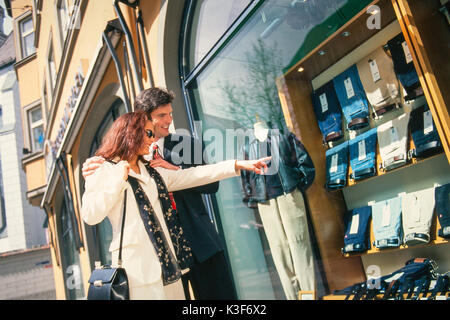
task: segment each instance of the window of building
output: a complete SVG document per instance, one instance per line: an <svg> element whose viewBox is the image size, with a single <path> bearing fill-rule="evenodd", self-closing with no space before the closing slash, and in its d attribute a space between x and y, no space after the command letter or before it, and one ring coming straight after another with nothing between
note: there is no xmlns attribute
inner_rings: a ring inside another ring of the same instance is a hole
<svg viewBox="0 0 450 320"><path fill-rule="evenodd" d="M1 104L0 107L0 128L3 127L3 108Z"/></svg>
<svg viewBox="0 0 450 320"><path fill-rule="evenodd" d="M19 23L19 28L20 40L22 59L27 57L33 54L36 50L34 44L34 36L35 38L34 30L34 26L33 22L32 15L29 15L23 19Z"/></svg>
<svg viewBox="0 0 450 320"><path fill-rule="evenodd" d="M56 84L57 74L55 60L55 58L54 51L52 43L49 50L48 59L48 68L49 78L52 92L54 89Z"/></svg>
<svg viewBox="0 0 450 320"><path fill-rule="evenodd" d="M58 20L61 36L61 42L63 43L68 31L69 27L69 14L67 0L59 0L57 6L57 10Z"/></svg>
<svg viewBox="0 0 450 320"><path fill-rule="evenodd" d="M202 60L212 47L222 36L230 26L248 5L252 0L233 0L227 1L207 0L201 1L193 1L190 10L193 11L191 27L193 28L189 44L189 64L187 67L191 70Z"/></svg>
<svg viewBox="0 0 450 320"><path fill-rule="evenodd" d="M30 146L32 152L37 152L43 150L44 138L44 124L42 114L42 109L40 104L38 106L31 108L27 111L28 123L29 132L30 136Z"/></svg>
<svg viewBox="0 0 450 320"><path fill-rule="evenodd" d="M60 215L58 215L59 225L61 231L61 252L63 275L65 281L66 297L67 300L73 300L82 299L84 296L83 282L81 272L79 254L76 248L74 231L73 228L73 223L66 205L66 200L64 200L61 206Z"/></svg>

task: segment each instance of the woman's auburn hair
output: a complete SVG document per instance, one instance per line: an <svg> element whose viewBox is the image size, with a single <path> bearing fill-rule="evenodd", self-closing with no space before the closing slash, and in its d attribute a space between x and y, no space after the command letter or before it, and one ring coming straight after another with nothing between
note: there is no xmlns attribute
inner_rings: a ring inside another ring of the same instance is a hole
<svg viewBox="0 0 450 320"><path fill-rule="evenodd" d="M148 121L148 115L143 111L136 111L124 114L115 120L103 138L100 146L94 155L100 156L107 160L112 160L117 157L118 157L122 160L128 161L137 155L139 151L142 147L144 142L144 138L146 134L145 129L146 122Z"/></svg>

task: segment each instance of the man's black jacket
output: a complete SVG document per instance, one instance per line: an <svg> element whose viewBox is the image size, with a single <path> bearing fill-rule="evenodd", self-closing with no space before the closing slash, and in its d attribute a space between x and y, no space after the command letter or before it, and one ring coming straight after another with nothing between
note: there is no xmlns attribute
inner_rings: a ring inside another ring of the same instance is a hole
<svg viewBox="0 0 450 320"><path fill-rule="evenodd" d="M195 258L201 263L223 249L221 242L213 224L210 219L204 204L201 194L212 194L216 193L219 187L219 182L215 182L210 184L188 189L177 191L173 193L180 221L186 237L190 243ZM201 164L206 164L202 157L203 151L202 145L200 141L191 137L169 134L164 140L164 148L163 153L164 159L170 163L180 166L184 169ZM186 154L188 145L190 148L190 154ZM180 163L180 159L188 160ZM183 144L177 146L178 142ZM187 148L180 148L185 145Z"/></svg>

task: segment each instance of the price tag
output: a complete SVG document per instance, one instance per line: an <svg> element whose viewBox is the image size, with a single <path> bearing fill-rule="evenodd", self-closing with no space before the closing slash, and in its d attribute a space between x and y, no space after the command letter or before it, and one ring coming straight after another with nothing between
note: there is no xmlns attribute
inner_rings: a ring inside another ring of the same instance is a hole
<svg viewBox="0 0 450 320"><path fill-rule="evenodd" d="M402 44L403 49L405 57L406 63L408 64L413 61L412 56L405 40Z"/></svg>
<svg viewBox="0 0 450 320"><path fill-rule="evenodd" d="M377 60L371 60L369 61L370 69L373 79L373 81L376 82L381 79L381 78L378 67L376 61Z"/></svg>
<svg viewBox="0 0 450 320"><path fill-rule="evenodd" d="M322 111L322 113L325 113L328 109L328 104L327 100L326 93L324 93L319 96L319 97L321 105Z"/></svg>
<svg viewBox="0 0 450 320"><path fill-rule="evenodd" d="M366 149L365 140L360 140L358 144L358 161L364 160L366 157Z"/></svg>
<svg viewBox="0 0 450 320"><path fill-rule="evenodd" d="M391 213L390 206L388 202L387 201L383 207L382 216L382 227L386 227L390 225L390 219Z"/></svg>
<svg viewBox="0 0 450 320"><path fill-rule="evenodd" d="M433 131L433 121L432 117L431 112L432 111L428 110L424 112L424 133L425 135Z"/></svg>
<svg viewBox="0 0 450 320"><path fill-rule="evenodd" d="M338 162L338 154L334 154L332 157L331 162L330 171L328 172L333 173L337 172Z"/></svg>
<svg viewBox="0 0 450 320"><path fill-rule="evenodd" d="M349 234L356 234L358 232L359 222L359 214L355 214L357 215L353 215Z"/></svg>
<svg viewBox="0 0 450 320"><path fill-rule="evenodd" d="M396 127L391 127L389 131L390 133L390 138L391 144L397 144L399 140L397 128L396 130Z"/></svg>
<svg viewBox="0 0 450 320"><path fill-rule="evenodd" d="M345 87L348 99L349 99L356 95L355 94L352 84L351 80L349 77L345 79L344 82Z"/></svg>

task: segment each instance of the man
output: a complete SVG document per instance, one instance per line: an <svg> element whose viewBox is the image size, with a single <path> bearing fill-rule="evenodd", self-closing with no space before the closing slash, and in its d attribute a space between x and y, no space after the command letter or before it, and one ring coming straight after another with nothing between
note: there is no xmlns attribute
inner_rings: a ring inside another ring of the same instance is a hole
<svg viewBox="0 0 450 320"><path fill-rule="evenodd" d="M237 299L233 285L232 278L225 256L222 244L205 208L201 194L212 194L218 191L219 182L185 190L174 192L173 197L184 233L190 244L194 255L194 264L188 273L183 276L183 284L186 297L190 297L188 286L189 281L194 294L194 298L200 300L204 299L215 300L226 299L230 300ZM193 161L200 156L195 157L194 150L203 150L196 147L200 142L190 137L170 134L169 127L172 122L172 103L174 96L172 92L159 88L151 88L143 91L136 97L135 110L143 110L147 112L154 126L155 135L158 140L151 148L152 159L150 163L152 167L162 167L175 170L187 168L200 164ZM89 176L104 160L98 157L94 157L87 160L83 165L83 176ZM184 143L182 139L189 139L190 150L181 150L177 154L173 149L179 143ZM179 159L187 160L178 164Z"/></svg>

